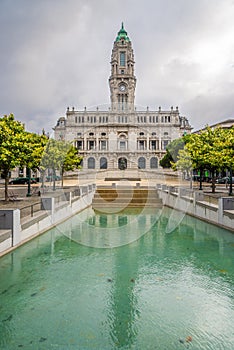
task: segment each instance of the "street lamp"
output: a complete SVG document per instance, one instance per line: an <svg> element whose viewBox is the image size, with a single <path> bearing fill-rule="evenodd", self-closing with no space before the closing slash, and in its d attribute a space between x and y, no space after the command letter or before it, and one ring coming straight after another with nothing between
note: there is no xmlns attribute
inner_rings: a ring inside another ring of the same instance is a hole
<svg viewBox="0 0 234 350"><path fill-rule="evenodd" d="M232 171L232 167L230 167L230 181L229 192L229 196L232 196L232 192L233 194L232 189L232 174L233 176Z"/></svg>

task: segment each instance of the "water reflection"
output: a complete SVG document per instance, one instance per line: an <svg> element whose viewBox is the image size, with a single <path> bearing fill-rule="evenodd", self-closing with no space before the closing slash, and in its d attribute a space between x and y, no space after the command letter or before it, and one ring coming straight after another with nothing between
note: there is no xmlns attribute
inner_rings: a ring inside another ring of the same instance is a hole
<svg viewBox="0 0 234 350"><path fill-rule="evenodd" d="M171 350L187 347L206 350L215 349L233 350L234 284L234 234L185 215L181 223L172 232L165 233L171 211L165 208L161 213L154 210L145 212L130 210L114 214L95 213L91 210L84 211L56 228L23 246L0 260L0 334L0 348L14 350L21 346L27 350L34 349L41 345L49 350L54 348L69 349L131 349L136 350L157 348ZM192 344L185 343L186 336L192 336ZM115 246L124 242L132 242L120 247ZM45 343L41 344L40 340L46 338ZM119 228L121 238L117 237ZM95 249L104 247L109 249Z"/></svg>
<svg viewBox="0 0 234 350"><path fill-rule="evenodd" d="M140 315L137 304L137 298L135 290L135 282L139 273L138 271L137 254L136 250L126 249L124 253L119 251L115 256L113 263L113 275L114 277L109 295L108 306L108 322L110 329L110 335L115 346L122 349L125 346L129 346L135 342L137 337L137 328L135 322ZM124 270L119 268L124 265Z"/></svg>
<svg viewBox="0 0 234 350"><path fill-rule="evenodd" d="M73 218L66 224L62 225L62 232L72 240L86 246L98 248L110 248L119 247L133 242L137 240L150 230L150 229L159 218L161 214L161 209L152 209L148 208L136 209L130 209L117 213L103 213L95 212L91 207Z"/></svg>

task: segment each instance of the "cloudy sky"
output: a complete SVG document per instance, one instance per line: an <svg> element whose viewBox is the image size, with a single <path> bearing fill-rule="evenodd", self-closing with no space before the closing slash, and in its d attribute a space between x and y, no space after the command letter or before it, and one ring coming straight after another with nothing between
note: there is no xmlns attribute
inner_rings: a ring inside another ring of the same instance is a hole
<svg viewBox="0 0 234 350"><path fill-rule="evenodd" d="M196 129L234 116L234 0L145 0L141 2L134 0L0 0L0 115L14 113L15 117L25 123L27 130L41 132L43 126L50 134L59 116L65 115L67 106L82 110L85 106L92 109L99 105L109 104L109 93L108 80L110 73L110 57L114 41L123 21L133 46L135 57L135 73L137 78L136 97L135 105L156 110L160 105L164 110L178 105L182 116L187 116L192 126Z"/></svg>

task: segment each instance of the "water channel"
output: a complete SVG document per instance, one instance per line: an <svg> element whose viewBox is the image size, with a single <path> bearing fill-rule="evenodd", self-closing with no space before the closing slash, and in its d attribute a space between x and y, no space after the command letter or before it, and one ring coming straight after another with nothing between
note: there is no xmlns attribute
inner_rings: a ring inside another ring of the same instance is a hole
<svg viewBox="0 0 234 350"><path fill-rule="evenodd" d="M90 208L0 259L0 349L5 350L27 349L58 350L82 349L110 350L114 349L161 350L189 349L194 350L234 350L234 235L230 232L185 215L178 226L170 233L166 229L171 210L167 208L141 211L133 209L111 214L96 213Z"/></svg>

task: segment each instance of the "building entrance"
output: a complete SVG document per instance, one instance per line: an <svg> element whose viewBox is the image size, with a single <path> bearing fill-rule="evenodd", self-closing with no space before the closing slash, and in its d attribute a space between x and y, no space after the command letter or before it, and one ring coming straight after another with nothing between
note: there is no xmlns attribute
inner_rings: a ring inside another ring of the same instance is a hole
<svg viewBox="0 0 234 350"><path fill-rule="evenodd" d="M118 167L120 170L124 170L127 169L127 159L123 157L121 157L120 159L119 157L118 163Z"/></svg>

